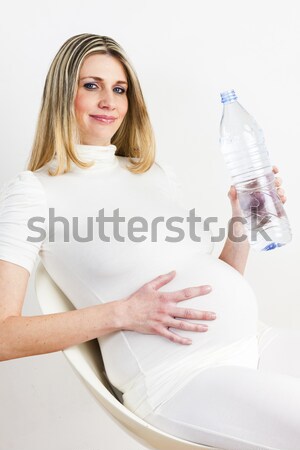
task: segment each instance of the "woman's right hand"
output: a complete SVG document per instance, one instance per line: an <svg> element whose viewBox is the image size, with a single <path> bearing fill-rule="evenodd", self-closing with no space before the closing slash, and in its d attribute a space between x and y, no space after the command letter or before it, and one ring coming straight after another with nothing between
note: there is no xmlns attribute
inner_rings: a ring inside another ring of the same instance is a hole
<svg viewBox="0 0 300 450"><path fill-rule="evenodd" d="M165 285L175 277L177 271L173 270L171 273L161 275L146 283L133 293L121 300L122 306L122 329L134 331L146 334L155 334L163 336L173 342L183 344L192 344L191 340L183 337L169 330L169 327L182 330L203 332L208 330L207 325L197 324L184 320L179 320L174 317L195 320L213 320L216 318L215 313L187 308L180 308L176 306L178 302L209 293L212 290L210 285L195 286L172 292L160 292L158 289Z"/></svg>

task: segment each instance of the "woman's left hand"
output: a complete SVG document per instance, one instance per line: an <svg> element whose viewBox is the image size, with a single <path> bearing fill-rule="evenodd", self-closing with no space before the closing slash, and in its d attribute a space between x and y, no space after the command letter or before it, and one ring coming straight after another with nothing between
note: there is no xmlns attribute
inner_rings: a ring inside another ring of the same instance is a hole
<svg viewBox="0 0 300 450"><path fill-rule="evenodd" d="M234 216L241 216L242 214L238 199L237 194L236 188L232 185L228 193L228 196L231 202L232 210ZM285 191L281 188L282 183L282 179L280 177L276 176L275 177L275 184L279 198L283 204L285 203L287 199L285 195ZM279 172L279 170L276 166L272 166L272 170L275 175Z"/></svg>

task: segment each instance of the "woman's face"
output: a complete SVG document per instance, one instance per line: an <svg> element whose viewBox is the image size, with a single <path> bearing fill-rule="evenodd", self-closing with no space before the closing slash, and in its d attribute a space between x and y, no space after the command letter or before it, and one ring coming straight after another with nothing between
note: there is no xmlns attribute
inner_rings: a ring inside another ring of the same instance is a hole
<svg viewBox="0 0 300 450"><path fill-rule="evenodd" d="M94 145L109 145L113 136L119 128L127 112L128 108L127 89L128 87L126 73L121 63L115 58L109 55L103 54L96 54L86 57L81 67L79 76L78 89L74 103L75 109L75 113L80 132L81 144Z"/></svg>

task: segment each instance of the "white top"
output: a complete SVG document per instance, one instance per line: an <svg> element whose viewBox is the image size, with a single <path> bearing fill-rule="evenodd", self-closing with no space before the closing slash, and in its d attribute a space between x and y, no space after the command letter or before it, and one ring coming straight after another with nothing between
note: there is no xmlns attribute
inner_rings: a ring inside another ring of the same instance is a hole
<svg viewBox="0 0 300 450"><path fill-rule="evenodd" d="M149 335L128 331L114 332L99 339L107 375L112 384L123 393L124 404L142 418L156 407L169 398L198 372L213 364L238 364L256 368L258 360L256 336L257 308L254 294L245 279L230 266L211 255L212 245L209 233L203 231L201 223L196 225L196 233L201 236L202 242L195 242L189 237L187 219L188 211L179 200L179 187L171 168L155 162L147 172L133 175L127 168L128 158L115 155L116 146L101 146L75 145L78 156L83 160L96 160L95 166L83 170L72 163L71 172L57 176L48 176L47 167L57 164L55 160L35 172L23 171L5 184L0 193L0 258L22 266L31 272L39 254L48 273L77 308L120 299L130 294L155 277L175 269L177 273L174 279L160 290L171 291L195 285L211 284L213 289L210 294L177 303L179 307L187 306L217 312L217 319L212 322L198 321L209 325L209 331L204 333L170 330L194 340L192 345L176 344L158 335ZM104 224L104 236L99 237L102 210L106 218L113 216L114 210L119 210L119 216L125 218L119 225L119 234L124 240L119 239L113 233L114 224L110 221ZM176 216L184 218L183 223L173 222L173 228L178 227L185 231L185 238L178 242L168 242L164 238L178 236L178 231L165 228L167 219ZM138 242L128 238L129 220L138 215L142 222L135 222L134 238L145 237ZM152 220L159 217L163 219L157 223L157 240L151 229ZM39 218L34 230L28 227L28 219ZM30 242L27 237L40 237L43 232L42 242ZM51 226L51 214L60 221ZM87 237L85 243L76 238L76 232L82 238ZM144 230L140 231L144 221Z"/></svg>

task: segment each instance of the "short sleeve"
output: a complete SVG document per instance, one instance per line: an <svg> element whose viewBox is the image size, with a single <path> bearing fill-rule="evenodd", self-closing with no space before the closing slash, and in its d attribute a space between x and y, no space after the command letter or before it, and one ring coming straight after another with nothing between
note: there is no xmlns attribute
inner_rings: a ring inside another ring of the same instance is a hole
<svg viewBox="0 0 300 450"><path fill-rule="evenodd" d="M38 254L46 235L46 200L43 186L33 172L27 170L21 172L3 185L0 191L0 259L20 265L26 269L31 273L33 268ZM38 227L39 232L35 231ZM36 241L34 243L32 237Z"/></svg>

